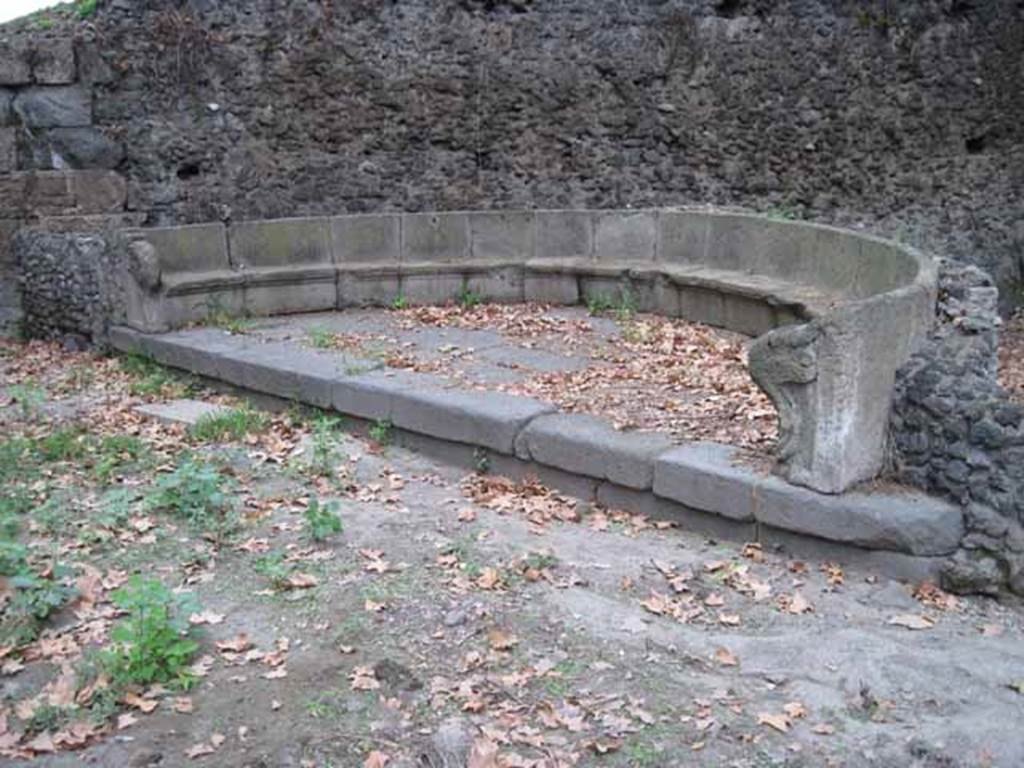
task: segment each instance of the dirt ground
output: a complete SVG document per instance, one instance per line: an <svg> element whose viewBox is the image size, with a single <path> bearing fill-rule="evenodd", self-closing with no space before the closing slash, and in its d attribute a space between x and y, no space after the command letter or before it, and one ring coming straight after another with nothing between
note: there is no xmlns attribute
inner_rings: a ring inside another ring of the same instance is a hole
<svg viewBox="0 0 1024 768"><path fill-rule="evenodd" d="M184 395L235 406L240 403L144 361L64 352L52 345L5 346L0 354L0 471L3 499L27 499L4 534L28 547L30 565L41 578L75 585L77 594L42 622L37 638L18 644L0 642L0 758L10 765L488 768L587 766L1018 766L1024 764L1024 615L1020 605L948 596L931 585L909 585L740 543L719 542L625 511L586 507L538 485L450 468L399 447L384 424L363 433L306 411L240 419L236 435L212 435L143 418L132 407ZM125 618L109 599L136 572L195 596L191 615L200 646L190 658L193 686L113 686L94 670L97 650L111 647L111 628ZM190 452L233 483L228 502L241 516L235 530L198 526L146 502ZM313 542L305 517L312 500L335 503L345 530Z"/></svg>

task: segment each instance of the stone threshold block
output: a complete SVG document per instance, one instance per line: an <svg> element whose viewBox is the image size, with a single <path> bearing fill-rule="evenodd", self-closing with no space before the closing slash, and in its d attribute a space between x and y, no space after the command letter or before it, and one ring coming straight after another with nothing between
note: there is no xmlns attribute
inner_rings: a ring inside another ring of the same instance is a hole
<svg viewBox="0 0 1024 768"><path fill-rule="evenodd" d="M136 412L162 422L183 424L190 427L195 426L202 418L219 416L228 413L231 409L221 405L192 399L179 399L162 403L140 405L134 408Z"/></svg>
<svg viewBox="0 0 1024 768"><path fill-rule="evenodd" d="M714 512L740 520L754 520L762 525L836 542L883 550L930 556L949 554L957 548L964 531L963 515L960 509L941 500L907 489L848 492L840 495L823 494L790 484L775 476L760 473L737 462L737 450L728 446L706 443L695 443L681 446L658 457L655 463L653 490L655 494L696 509Z"/></svg>
<svg viewBox="0 0 1024 768"><path fill-rule="evenodd" d="M648 489L652 487L655 457L671 448L672 444L668 437L659 433L620 432L603 420L588 415L559 413L541 417L530 423L516 441L516 455L521 459L534 461L570 472L612 482L629 488Z"/></svg>

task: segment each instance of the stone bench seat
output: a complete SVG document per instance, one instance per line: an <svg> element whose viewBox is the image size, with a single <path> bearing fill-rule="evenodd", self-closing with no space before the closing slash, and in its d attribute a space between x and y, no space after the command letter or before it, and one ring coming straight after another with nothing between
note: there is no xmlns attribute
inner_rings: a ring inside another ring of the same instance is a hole
<svg viewBox="0 0 1024 768"><path fill-rule="evenodd" d="M223 312L257 315L329 310L355 306L443 303L467 296L486 301L564 304L599 301L715 325L756 337L749 349L750 373L779 409L780 429L777 470L788 480L831 494L876 476L882 467L895 372L925 335L933 319L937 280L934 262L911 248L846 230L741 213L703 209L463 212L366 214L232 223L229 229L221 224L125 231L120 283L125 297L122 323L143 332L164 332Z"/></svg>
<svg viewBox="0 0 1024 768"><path fill-rule="evenodd" d="M246 268L241 273L246 285L282 285L294 283L335 281L338 270L332 265L292 265L287 266L263 267Z"/></svg>
<svg viewBox="0 0 1024 768"><path fill-rule="evenodd" d="M245 281L245 275L237 271L224 269L226 270L213 270L202 272L177 272L161 275L161 282L167 296L187 296L205 293L241 288Z"/></svg>

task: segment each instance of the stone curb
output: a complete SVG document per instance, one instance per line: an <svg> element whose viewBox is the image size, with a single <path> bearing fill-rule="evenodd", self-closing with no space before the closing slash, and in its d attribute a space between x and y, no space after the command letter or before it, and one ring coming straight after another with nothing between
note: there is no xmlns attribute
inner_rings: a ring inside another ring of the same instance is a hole
<svg viewBox="0 0 1024 768"><path fill-rule="evenodd" d="M122 328L112 328L109 338L115 348L149 355L159 362L284 399L333 409L369 421L386 421L401 430L463 445L482 448L579 477L583 476L671 502L761 531L809 537L819 542L930 557L946 555L956 550L964 532L963 511L940 500L909 490L824 495L738 464L734 448L707 442L674 446L663 434L619 432L602 420L588 415L557 413L552 405L526 397L448 388L440 378L425 374L384 370L372 361L346 360L284 342L263 342L208 327L153 336Z"/></svg>
<svg viewBox="0 0 1024 768"><path fill-rule="evenodd" d="M603 420L588 415L559 413L540 417L528 424L516 441L516 455L521 459L534 461L573 473L608 481L630 488L645 490L652 488L655 457L671 448L673 444L666 436L658 433L620 432Z"/></svg>
<svg viewBox="0 0 1024 768"><path fill-rule="evenodd" d="M710 511L739 520L755 520L761 524L835 542L928 556L950 554L956 549L964 532L963 514L960 509L939 499L905 489L890 493L880 491L869 494L855 491L837 495L820 494L788 483L773 475L761 474L736 462L736 450L728 446L705 443L696 443L678 447L658 457L654 472L654 494L693 508Z"/></svg>

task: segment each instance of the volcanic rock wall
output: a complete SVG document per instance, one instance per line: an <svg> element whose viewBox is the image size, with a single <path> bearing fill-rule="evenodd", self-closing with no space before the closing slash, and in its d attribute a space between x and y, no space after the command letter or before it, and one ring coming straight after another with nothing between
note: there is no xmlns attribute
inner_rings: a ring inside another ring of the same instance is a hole
<svg viewBox="0 0 1024 768"><path fill-rule="evenodd" d="M729 204L875 229L935 252L983 265L1007 288L1019 281L1024 227L1019 193L1024 185L1024 6L1013 0L640 0L219 0L102 0L94 18L57 21L49 29L31 20L0 29L0 170L115 169L128 180L127 209L154 224L357 211L532 207L615 207L701 203Z"/></svg>

